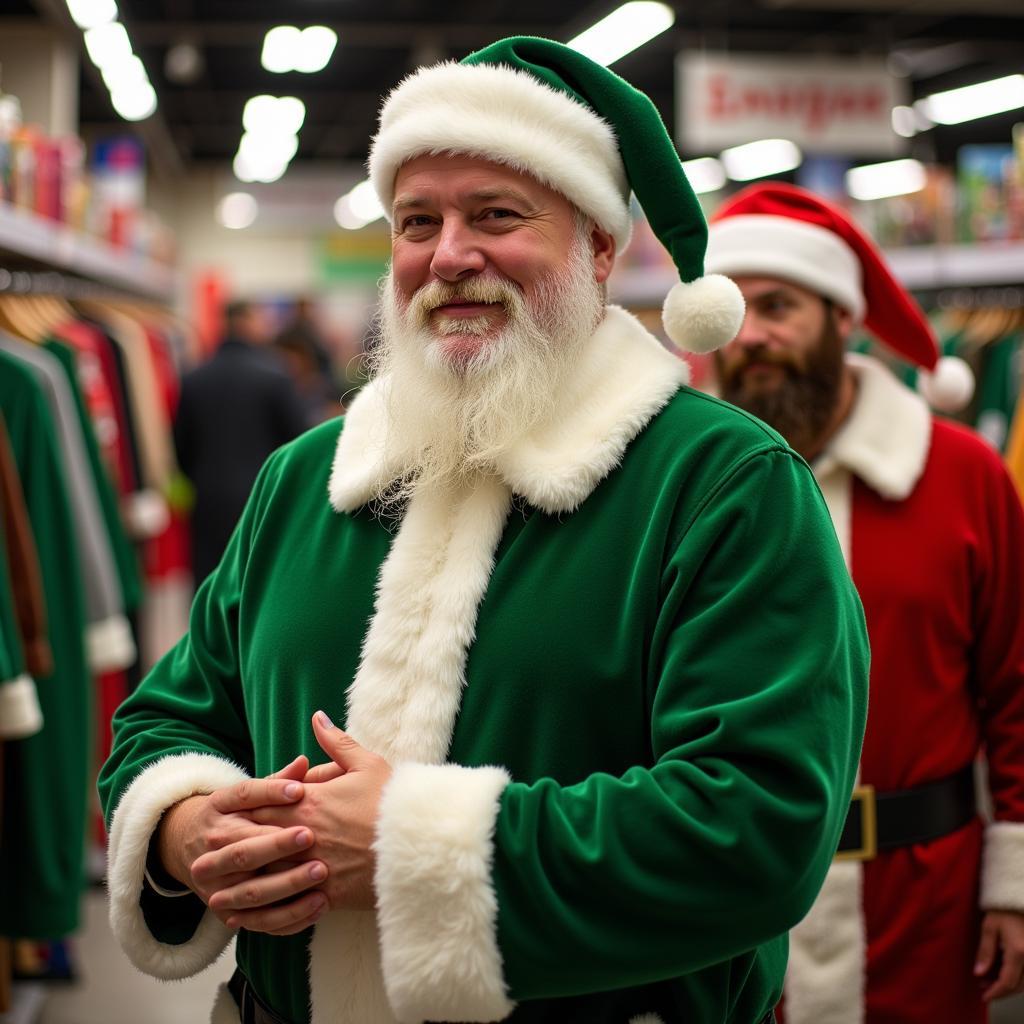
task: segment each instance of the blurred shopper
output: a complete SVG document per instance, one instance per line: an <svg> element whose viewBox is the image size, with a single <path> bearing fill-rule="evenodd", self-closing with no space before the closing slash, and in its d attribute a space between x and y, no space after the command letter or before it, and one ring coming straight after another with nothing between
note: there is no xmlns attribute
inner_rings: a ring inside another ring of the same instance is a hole
<svg viewBox="0 0 1024 1024"><path fill-rule="evenodd" d="M196 488L192 521L193 571L197 586L214 570L224 551L260 469L272 451L299 435L311 424L297 389L277 355L268 348L270 337L265 314L256 304L234 301L226 310L226 336L210 360L184 375L173 435L180 466Z"/></svg>
<svg viewBox="0 0 1024 1024"><path fill-rule="evenodd" d="M296 385L310 424L314 425L339 414L341 410L340 389L334 379L329 358L321 336L303 301L298 306L297 316L284 327L274 340L274 348L281 356Z"/></svg>
<svg viewBox="0 0 1024 1024"><path fill-rule="evenodd" d="M707 267L734 276L747 301L746 319L737 338L716 355L722 396L774 425L811 464L823 491L866 613L872 652L870 702L860 781L835 863L811 915L793 931L785 1004L785 1024L972 1024L986 1020L986 1002L1024 990L1024 627L1021 615L1024 572L1024 514L1009 478L993 449L964 427L932 416L924 399L906 387L878 360L844 353L844 341L860 323L898 356L921 368L922 388L936 407L952 408L970 398L970 373L960 361L940 360L932 331L917 306L891 275L876 247L843 212L806 191L782 184L753 186L725 204L711 226ZM984 827L975 810L972 766L984 748L996 821Z"/></svg>
<svg viewBox="0 0 1024 1024"><path fill-rule="evenodd" d="M320 1022L471 1021L747 1024L767 1022L781 990L787 931L810 907L830 861L849 802L864 720L867 668L863 617L812 474L776 434L736 409L683 387L687 368L624 310L606 305L603 285L630 230L630 185L671 248L682 277L665 316L673 337L707 349L732 337L743 311L731 281L701 277L707 226L654 104L613 73L556 42L518 38L408 77L386 101L370 159L371 177L393 224L392 267L383 288L377 371L341 423L328 422L273 456L263 472L226 556L195 602L190 632L118 712L116 748L100 783L112 819L110 865L113 928L136 965L168 979L200 971L238 931L238 968L215 1020Z"/></svg>

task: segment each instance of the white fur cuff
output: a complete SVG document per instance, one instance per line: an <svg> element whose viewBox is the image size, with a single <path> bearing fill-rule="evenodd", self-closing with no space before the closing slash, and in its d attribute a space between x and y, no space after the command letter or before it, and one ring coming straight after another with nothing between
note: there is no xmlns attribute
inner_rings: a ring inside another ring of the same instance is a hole
<svg viewBox="0 0 1024 1024"><path fill-rule="evenodd" d="M1011 822L994 822L986 827L983 856L981 887L981 907L985 910L1001 910L1024 911L1024 824Z"/></svg>
<svg viewBox="0 0 1024 1024"><path fill-rule="evenodd" d="M164 812L174 804L192 795L206 794L241 781L249 776L228 760L208 754L190 753L167 756L155 762L138 775L123 795L113 816L109 838L108 861L109 916L112 930L131 962L143 972L167 980L187 977L205 968L219 956L234 934L210 911L204 914L191 940L180 945L161 943L148 930L140 905L140 896L150 840Z"/></svg>
<svg viewBox="0 0 1024 1024"><path fill-rule="evenodd" d="M128 620L120 615L115 615L99 621L91 623L86 628L86 646L87 658L90 669L96 673L122 670L131 666L136 659L136 648Z"/></svg>
<svg viewBox="0 0 1024 1024"><path fill-rule="evenodd" d="M7 740L23 739L38 733L44 724L34 680L25 673L0 684L0 739Z"/></svg>
<svg viewBox="0 0 1024 1024"><path fill-rule="evenodd" d="M425 1020L498 1021L510 1014L515 1005L507 997L496 933L498 904L491 883L493 835L501 793L511 780L503 769L407 763L398 766L383 795L375 845L377 856L376 883L383 974L387 995L397 1017L403 1024Z"/></svg>

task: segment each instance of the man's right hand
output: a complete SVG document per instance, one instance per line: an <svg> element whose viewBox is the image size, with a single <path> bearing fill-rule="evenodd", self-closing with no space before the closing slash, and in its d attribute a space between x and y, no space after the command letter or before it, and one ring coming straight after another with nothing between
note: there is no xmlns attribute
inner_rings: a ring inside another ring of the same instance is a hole
<svg viewBox="0 0 1024 1024"><path fill-rule="evenodd" d="M309 829L300 827L284 829L256 824L245 813L260 807L294 804L303 797L303 785L292 778L301 768L295 761L272 778L246 780L209 794L192 796L171 807L163 816L157 836L159 855L167 872L194 891L227 926L278 935L294 934L314 924L326 906L326 898L322 892L309 891L324 881L327 867L320 861L304 862L286 870L263 874L265 866L290 859L313 844L314 838Z"/></svg>

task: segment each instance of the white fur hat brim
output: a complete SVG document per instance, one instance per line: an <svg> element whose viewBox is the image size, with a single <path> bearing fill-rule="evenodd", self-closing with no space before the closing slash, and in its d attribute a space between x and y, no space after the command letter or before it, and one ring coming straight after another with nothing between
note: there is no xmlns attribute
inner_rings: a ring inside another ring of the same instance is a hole
<svg viewBox="0 0 1024 1024"><path fill-rule="evenodd" d="M402 81L385 100L368 162L371 182L390 220L396 174L402 165L417 156L452 152L493 161L529 175L563 195L613 236L620 251L627 245L631 234L630 187L612 127L590 108L528 74L503 65L446 63L420 69Z"/></svg>
<svg viewBox="0 0 1024 1024"><path fill-rule="evenodd" d="M859 260L851 248L833 231L785 216L753 214L731 216L710 224L704 271L733 277L762 275L787 280L827 297L851 313L855 321L860 322L864 317L866 304L862 289L862 268Z"/></svg>

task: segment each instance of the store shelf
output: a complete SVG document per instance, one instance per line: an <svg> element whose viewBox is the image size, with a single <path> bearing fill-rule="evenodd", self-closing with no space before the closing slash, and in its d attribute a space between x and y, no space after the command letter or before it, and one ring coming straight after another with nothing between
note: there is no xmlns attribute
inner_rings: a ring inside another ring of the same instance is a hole
<svg viewBox="0 0 1024 1024"><path fill-rule="evenodd" d="M886 250L885 255L897 278L910 290L925 290L974 286L1024 285L1024 242L1016 242L907 247ZM612 302L642 307L660 306L665 296L677 279L670 269L662 267L646 268L617 268L609 280L609 295Z"/></svg>
<svg viewBox="0 0 1024 1024"><path fill-rule="evenodd" d="M156 299L169 300L173 295L174 273L170 268L78 234L59 224L11 206L0 204L0 267L6 256L32 261L52 269Z"/></svg>
<svg viewBox="0 0 1024 1024"><path fill-rule="evenodd" d="M1017 242L910 247L886 250L886 256L896 275L906 287L917 290L967 286L1024 284L1024 243Z"/></svg>

